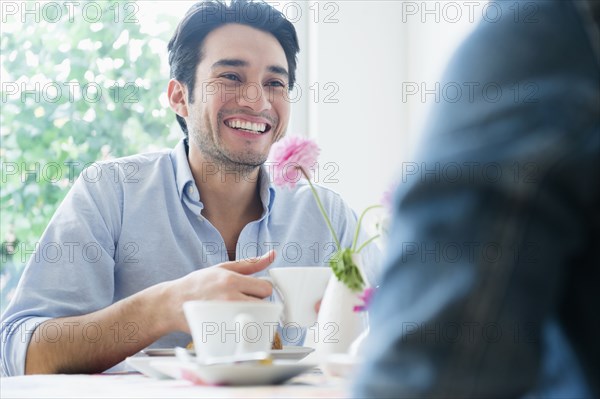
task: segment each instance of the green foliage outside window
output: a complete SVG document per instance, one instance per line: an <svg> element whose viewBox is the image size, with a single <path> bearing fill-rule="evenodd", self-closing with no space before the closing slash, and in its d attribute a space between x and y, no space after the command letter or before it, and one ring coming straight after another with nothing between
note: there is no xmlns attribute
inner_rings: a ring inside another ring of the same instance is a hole
<svg viewBox="0 0 600 399"><path fill-rule="evenodd" d="M136 20L135 11L141 7L132 2L100 1L93 4L102 8L102 17L85 16L77 9L71 22L66 12L59 21L51 22L50 10L36 23L30 15L24 24L20 22L21 15L8 16L1 33L1 73L0 160L2 168L0 200L0 236L1 310L6 307L25 264L53 214L84 166L95 161L173 146L182 135L166 102L166 86L169 78L164 55L168 40L177 22L175 17L161 16L161 24L169 28L147 33Z"/></svg>

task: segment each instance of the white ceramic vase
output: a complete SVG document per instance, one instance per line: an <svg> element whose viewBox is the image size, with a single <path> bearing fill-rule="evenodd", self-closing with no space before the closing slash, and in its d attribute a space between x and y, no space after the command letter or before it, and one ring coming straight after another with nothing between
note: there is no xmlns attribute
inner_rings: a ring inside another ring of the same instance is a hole
<svg viewBox="0 0 600 399"><path fill-rule="evenodd" d="M326 288L321 304L316 326L308 330L307 335L308 342L314 342L317 357L325 357L328 355L338 353L348 353L350 346L364 330L365 326L361 312L356 312L353 310L354 306L363 304L359 297L359 293L351 291L345 284L337 280L336 276L332 275ZM360 258L356 257L354 261L361 269Z"/></svg>
<svg viewBox="0 0 600 399"><path fill-rule="evenodd" d="M363 330L361 334L353 341L348 350L348 354L355 357L360 358L364 357L366 351L365 349L366 345L365 345L368 339L370 331L369 316L367 311L362 311L361 315L363 326Z"/></svg>

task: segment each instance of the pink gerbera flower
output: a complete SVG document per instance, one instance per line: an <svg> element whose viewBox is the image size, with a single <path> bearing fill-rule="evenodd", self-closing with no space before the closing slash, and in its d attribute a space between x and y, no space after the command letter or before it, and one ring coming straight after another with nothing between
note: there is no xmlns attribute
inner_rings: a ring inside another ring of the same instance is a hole
<svg viewBox="0 0 600 399"><path fill-rule="evenodd" d="M298 137L288 137L273 145L271 150L270 161L274 167L274 172L273 181L275 185L295 187L296 183L305 175L309 180L312 176L311 172L315 169L320 150L316 143L309 139Z"/></svg>

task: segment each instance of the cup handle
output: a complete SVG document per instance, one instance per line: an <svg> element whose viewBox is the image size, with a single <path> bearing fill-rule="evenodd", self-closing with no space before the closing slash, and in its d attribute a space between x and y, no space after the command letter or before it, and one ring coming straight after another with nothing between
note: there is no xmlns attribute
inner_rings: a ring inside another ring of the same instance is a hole
<svg viewBox="0 0 600 399"><path fill-rule="evenodd" d="M273 287L274 290L276 291L284 306L283 312L281 316L281 322L283 325L283 321L287 318L286 317L285 311L286 313L285 299L282 292L281 291L274 283L272 278L268 276L262 276L257 278L270 282Z"/></svg>
<svg viewBox="0 0 600 399"><path fill-rule="evenodd" d="M258 277L258 279L264 280L269 282L272 286L274 290L276 290L277 293L283 302L284 300L284 298L281 291L279 289L274 283L272 278L268 276L260 276L262 277Z"/></svg>

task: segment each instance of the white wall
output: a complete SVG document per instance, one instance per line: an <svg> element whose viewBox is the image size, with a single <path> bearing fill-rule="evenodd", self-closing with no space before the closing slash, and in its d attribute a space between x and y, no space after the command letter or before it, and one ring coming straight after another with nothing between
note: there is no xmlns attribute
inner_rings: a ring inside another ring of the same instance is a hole
<svg viewBox="0 0 600 399"><path fill-rule="evenodd" d="M318 82L323 94L336 87L340 90L335 96L339 103L327 103L322 96L313 108L317 113L313 132L322 148L321 163L333 162L339 168L334 176L337 182L320 181L341 194L358 213L368 205L378 202L383 192L391 182L397 164L406 157L408 137L406 111L398 94L406 71L404 59L404 44L406 26L396 21L400 8L400 2L353 1L349 2L337 2L340 11L335 15L339 22L314 24L317 32L313 52L316 56L316 76L311 76L313 82ZM322 176L334 170L323 170ZM331 85L328 90L323 89L327 83Z"/></svg>
<svg viewBox="0 0 600 399"><path fill-rule="evenodd" d="M321 182L342 194L352 207L359 212L368 205L378 202L393 181L398 179L401 162L408 160L419 136L421 126L426 115L428 103L422 103L420 95L409 96L403 101L403 82L426 83L427 87L432 87L456 46L479 19L475 11L472 18L468 18L467 9L460 1L455 9L445 8L447 1L338 1L335 16L339 23L314 23L314 19L307 19L310 41L309 61L312 65L309 77L310 83L319 82L321 89L326 82L338 85L337 103L326 103L323 99L308 106L308 135L316 137L322 149L321 163L333 162L339 166L336 183ZM333 12L333 8L325 9L326 2L321 2L321 11ZM462 13L462 17L457 19L456 10ZM321 177L331 170L322 170Z"/></svg>

